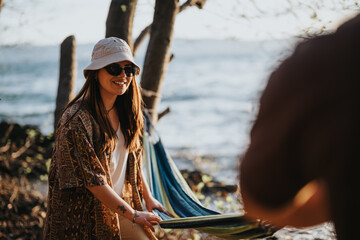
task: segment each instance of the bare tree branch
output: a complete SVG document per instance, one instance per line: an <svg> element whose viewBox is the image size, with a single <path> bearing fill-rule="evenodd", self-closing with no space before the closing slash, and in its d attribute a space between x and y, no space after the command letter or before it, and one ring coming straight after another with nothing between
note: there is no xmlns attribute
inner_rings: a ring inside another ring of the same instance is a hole
<svg viewBox="0 0 360 240"><path fill-rule="evenodd" d="M165 110L159 113L158 114L158 121L163 117L169 113L170 113L170 109L168 106Z"/></svg>
<svg viewBox="0 0 360 240"><path fill-rule="evenodd" d="M135 55L138 49L143 42L146 37L150 34L152 24L149 24L148 26L144 28L136 39L133 46L133 54ZM197 8L202 9L207 0L187 0L186 2L181 5L178 13L182 12L183 11L189 7L194 6L199 7Z"/></svg>
<svg viewBox="0 0 360 240"><path fill-rule="evenodd" d="M204 5L206 2L206 0L189 0L187 1L183 4L180 6L179 12L181 12L187 8L191 6L195 6L199 8L200 9L202 9Z"/></svg>
<svg viewBox="0 0 360 240"><path fill-rule="evenodd" d="M134 56L137 51L139 47L145 39L147 35L148 36L150 32L152 24L151 24L149 25L143 29L139 35L136 39L133 46L133 52Z"/></svg>

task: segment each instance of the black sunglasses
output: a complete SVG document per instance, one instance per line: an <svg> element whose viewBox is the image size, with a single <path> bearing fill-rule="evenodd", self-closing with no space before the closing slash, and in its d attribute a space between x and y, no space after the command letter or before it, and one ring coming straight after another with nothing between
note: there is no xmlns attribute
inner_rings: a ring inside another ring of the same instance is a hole
<svg viewBox="0 0 360 240"><path fill-rule="evenodd" d="M115 63L108 65L104 67L104 68L110 75L117 76L121 74L123 70L124 70L127 77L130 77L134 75L138 72L138 69L132 64L131 66L127 66L123 68L117 64Z"/></svg>

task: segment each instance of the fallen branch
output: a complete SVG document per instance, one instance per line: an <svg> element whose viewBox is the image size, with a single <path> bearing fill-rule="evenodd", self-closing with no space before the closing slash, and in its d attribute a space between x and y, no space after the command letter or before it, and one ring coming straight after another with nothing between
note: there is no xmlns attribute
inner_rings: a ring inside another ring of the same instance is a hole
<svg viewBox="0 0 360 240"><path fill-rule="evenodd" d="M0 142L1 145L6 144L7 140L8 140L9 136L13 129L14 128L14 124L10 124L8 128L6 129L5 133Z"/></svg>
<svg viewBox="0 0 360 240"><path fill-rule="evenodd" d="M0 147L0 153L2 153L7 152L10 148L10 144L8 144L2 147Z"/></svg>
<svg viewBox="0 0 360 240"><path fill-rule="evenodd" d="M17 151L11 154L11 157L15 159L16 158L17 158L23 154L26 150L28 150L31 145L31 140L32 139L28 138L27 137L25 145L23 146Z"/></svg>

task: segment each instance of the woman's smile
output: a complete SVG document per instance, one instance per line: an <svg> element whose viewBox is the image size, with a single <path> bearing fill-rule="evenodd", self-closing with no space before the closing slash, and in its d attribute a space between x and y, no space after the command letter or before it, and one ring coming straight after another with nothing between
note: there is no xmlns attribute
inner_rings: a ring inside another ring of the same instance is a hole
<svg viewBox="0 0 360 240"><path fill-rule="evenodd" d="M122 79L120 80L116 80L112 81L113 83L119 86L122 86L123 87L127 85L128 81L126 79Z"/></svg>

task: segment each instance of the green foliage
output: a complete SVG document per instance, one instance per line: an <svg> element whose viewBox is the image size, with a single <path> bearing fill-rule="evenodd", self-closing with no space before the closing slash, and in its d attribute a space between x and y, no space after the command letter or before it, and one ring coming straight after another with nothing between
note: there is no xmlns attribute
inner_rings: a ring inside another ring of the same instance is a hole
<svg viewBox="0 0 360 240"><path fill-rule="evenodd" d="M195 196L200 200L203 200L205 197L205 195L201 193L197 192L195 192Z"/></svg>
<svg viewBox="0 0 360 240"><path fill-rule="evenodd" d="M45 175L40 175L40 180L43 181L47 181L48 179L48 175L44 174Z"/></svg>
<svg viewBox="0 0 360 240"><path fill-rule="evenodd" d="M198 191L201 191L205 185L205 183L203 182L199 182L201 183L198 183L196 187Z"/></svg>
<svg viewBox="0 0 360 240"><path fill-rule="evenodd" d="M46 170L48 174L49 170L51 162L51 158L48 158L48 159L45 164L46 166Z"/></svg>
<svg viewBox="0 0 360 240"><path fill-rule="evenodd" d="M30 128L26 130L26 132L28 136L30 139L34 139L38 134L38 132L34 129L30 129Z"/></svg>
<svg viewBox="0 0 360 240"><path fill-rule="evenodd" d="M202 180L204 183L208 183L212 181L213 179L211 176L203 174L205 175L202 176Z"/></svg>

